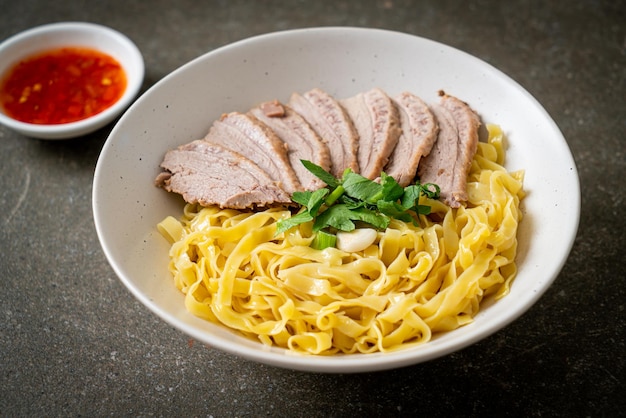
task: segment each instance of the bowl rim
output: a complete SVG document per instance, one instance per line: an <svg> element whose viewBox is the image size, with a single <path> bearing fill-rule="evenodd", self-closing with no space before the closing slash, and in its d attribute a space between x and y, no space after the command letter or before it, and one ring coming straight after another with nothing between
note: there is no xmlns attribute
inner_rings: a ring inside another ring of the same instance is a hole
<svg viewBox="0 0 626 418"><path fill-rule="evenodd" d="M113 104L104 110L87 118L72 122L60 124L36 124L20 121L13 118L0 109L0 123L27 136L42 139L67 139L87 134L94 131L110 122L130 105L141 89L145 74L145 65L142 53L134 42L126 35L112 28L97 23L72 21L43 24L17 33L0 43L0 58L5 51L18 47L34 39L68 33L85 33L96 34L111 41L120 46L128 53L131 58L127 64L116 58L125 70L127 77L127 86L122 96ZM98 50L106 54L111 54L103 48L101 49L96 46L89 46L89 48ZM8 69L17 62L13 60L5 66ZM36 53L31 51L22 56L27 57ZM79 39L74 46L82 46ZM46 47L33 50L46 51ZM132 65L132 73L128 66ZM5 71L0 77L5 76ZM137 75L131 77L131 73Z"/></svg>
<svg viewBox="0 0 626 418"><path fill-rule="evenodd" d="M179 67L153 85L133 106L142 106L159 87L194 65L211 57L226 53L231 49L249 43L264 42L290 35L311 32L320 32L326 34L336 31L341 32L350 31L356 33L365 31L385 33L389 35L409 37L440 46L448 50L453 51L478 62L496 76L504 79L528 99L546 119L548 126L556 136L555 140L570 153L562 157L572 164L573 172L568 174L568 179L576 189L571 191L574 205L571 209L572 218L567 220L568 230L562 237L564 257L550 266L540 288L531 294L508 315L503 319L475 330L460 341L450 339L435 347L426 344L419 347L419 359L415 355L415 349L402 350L391 353L375 353L369 354L326 356L302 356L283 351L279 354L275 347L260 346L254 349L241 344L229 343L218 337L217 341L207 342L206 334L211 332L196 330L194 326L177 320L175 316L156 304L133 283L123 267L113 256L107 245L106 237L98 203L100 182L104 180L99 174L103 169L103 158L111 151L114 144L110 140L118 135L130 113L125 114L111 133L104 146L96 167L92 192L94 217L97 232L107 259L118 277L137 299L151 311L167 323L186 334L222 351L261 363L294 370L330 373L356 373L378 371L413 365L441 357L465 348L499 331L523 315L545 292L556 278L567 260L577 233L580 215L580 189L576 166L566 141L556 124L544 108L527 90L505 73L481 59L449 45L413 34L383 29L352 27L334 27L330 26L292 29L257 35L234 42L204 53Z"/></svg>

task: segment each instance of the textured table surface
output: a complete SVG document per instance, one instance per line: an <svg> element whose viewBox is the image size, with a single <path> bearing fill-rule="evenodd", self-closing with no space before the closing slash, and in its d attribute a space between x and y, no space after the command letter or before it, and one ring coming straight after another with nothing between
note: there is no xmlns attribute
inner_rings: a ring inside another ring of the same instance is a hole
<svg viewBox="0 0 626 418"><path fill-rule="evenodd" d="M454 46L489 62L519 82L543 104L565 135L578 167L582 191L582 213L579 231L568 261L548 292L519 320L494 335L462 351L419 365L391 371L357 375L331 375L296 372L252 363L198 344L160 320L133 298L108 265L98 241L92 217L91 195L94 166L112 125L82 139L67 141L42 141L26 138L0 126L0 416L307 416L489 416L622 416L626 411L624 365L626 214L626 4L622 0L562 2L476 0L464 1L226 1L72 1L0 0L0 40L38 24L74 20L101 23L122 31L137 43L147 61L144 91L177 67L208 51L237 40L272 31L315 26L355 26L384 28L418 35Z"/></svg>

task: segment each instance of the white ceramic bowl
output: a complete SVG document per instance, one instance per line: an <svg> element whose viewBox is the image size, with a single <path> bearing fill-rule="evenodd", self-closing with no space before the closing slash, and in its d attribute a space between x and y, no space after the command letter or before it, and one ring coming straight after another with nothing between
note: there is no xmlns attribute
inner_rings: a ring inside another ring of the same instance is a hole
<svg viewBox="0 0 626 418"><path fill-rule="evenodd" d="M127 37L119 32L107 27L95 24L78 22L65 22L42 25L17 34L7 39L0 44L0 76L21 59L48 49L66 46L85 47L95 49L108 54L117 60L125 70L127 78L127 87L121 98L109 108L91 117L71 123L49 125L25 123L14 119L7 115L0 105L0 123L26 136L43 139L66 139L88 134L108 124L123 111L127 108L140 90L144 76L144 63L141 53L134 43Z"/></svg>
<svg viewBox="0 0 626 418"><path fill-rule="evenodd" d="M314 28L274 33L241 41L203 55L164 78L133 104L114 129L104 146L95 171L93 198L95 225L105 254L120 279L139 300L164 320L203 343L248 359L280 367L319 372L359 372L394 368L422 362L459 350L496 332L520 316L536 302L557 276L569 253L578 227L580 198L576 167L567 144L557 126L538 102L513 80L483 61L445 45L410 35L374 29L348 28ZM227 329L195 317L186 311L181 293L175 288L168 269L168 244L156 230L156 224L168 215L181 216L183 200L152 185L165 151L205 135L212 122L225 112L236 110L245 111L261 101L273 99L287 100L291 92L320 87L341 99L376 86L381 87L392 95L408 89L430 102L436 101L439 88L464 100L479 112L485 122L498 123L508 135L507 167L512 170L524 169L527 196L523 203L524 218L519 229L518 276L509 295L501 301L487 304L471 324L436 337L426 345L391 353L344 355L327 357L296 355L282 349L270 348L236 335Z"/></svg>

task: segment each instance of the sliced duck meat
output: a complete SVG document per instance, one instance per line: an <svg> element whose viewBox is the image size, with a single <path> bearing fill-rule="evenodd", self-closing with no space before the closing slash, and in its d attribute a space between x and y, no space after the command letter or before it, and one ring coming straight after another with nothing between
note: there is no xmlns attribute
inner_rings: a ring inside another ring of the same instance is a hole
<svg viewBox="0 0 626 418"><path fill-rule="evenodd" d="M358 135L358 157L359 173L363 176L372 180L379 177L397 143L401 133L399 114L391 99L385 92L378 88L375 88L347 99L340 100L340 104L344 107L354 125Z"/></svg>
<svg viewBox="0 0 626 418"><path fill-rule="evenodd" d="M306 120L327 145L330 152L331 162L330 172L337 177L341 177L346 168L350 168L355 172L359 172L357 156L358 144L358 139L356 131L351 120L344 109L334 97L319 88L315 88L303 94L295 93L290 98L289 105Z"/></svg>
<svg viewBox="0 0 626 418"><path fill-rule="evenodd" d="M262 111L262 114L268 117L277 117L281 116L281 117L285 115L285 109L284 105L277 100L266 102L261 103L259 107Z"/></svg>
<svg viewBox="0 0 626 418"><path fill-rule="evenodd" d="M167 152L161 165L164 170L156 177L155 184L167 191L180 194L187 203L198 203L203 206L218 205L223 208L241 209L291 203L290 195L282 189L255 163L239 154L225 147L202 140L197 140Z"/></svg>
<svg viewBox="0 0 626 418"><path fill-rule="evenodd" d="M438 137L429 155L422 159L418 168L418 175L422 183L436 183L441 189L441 199L452 208L460 207L461 203L467 200L467 178L471 164L477 148L478 140L478 131L480 124L480 118L466 103L452 96L440 91L441 99L439 105L431 106L439 125L439 132Z"/></svg>
<svg viewBox="0 0 626 418"><path fill-rule="evenodd" d="M416 95L405 91L393 99L399 113L402 132L385 168L385 173L391 176L403 187L412 183L417 174L417 168L421 158L429 154L437 137L438 126L434 116L426 103Z"/></svg>
<svg viewBox="0 0 626 418"><path fill-rule="evenodd" d="M204 139L209 142L221 145L238 153L254 162L284 189L287 193L291 194L295 191L303 190L291 165L287 153L287 145L267 126L251 115L237 112L232 112L222 116L220 120L215 121Z"/></svg>
<svg viewBox="0 0 626 418"><path fill-rule="evenodd" d="M325 186L325 183L315 176L302 164L301 160L308 160L329 171L331 166L330 161L330 153L326 145L304 118L290 107L277 101L263 103L250 110L251 114L271 129L288 146L287 153L290 162L301 185L307 190L316 190Z"/></svg>

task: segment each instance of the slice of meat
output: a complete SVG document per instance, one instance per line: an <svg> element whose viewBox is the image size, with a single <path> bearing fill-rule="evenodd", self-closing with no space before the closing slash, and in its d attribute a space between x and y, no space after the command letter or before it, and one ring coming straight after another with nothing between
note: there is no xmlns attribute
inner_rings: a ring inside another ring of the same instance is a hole
<svg viewBox="0 0 626 418"><path fill-rule="evenodd" d="M272 100L274 101L264 102L259 105L263 115L269 117L281 117L285 115L285 107L277 100Z"/></svg>
<svg viewBox="0 0 626 418"><path fill-rule="evenodd" d="M391 176L403 187L412 183L417 173L417 168L422 157L428 155L437 137L438 126L434 116L426 103L416 95L408 92L403 92L393 100L399 112L402 133L395 148L390 156L389 161L384 169L385 173Z"/></svg>
<svg viewBox="0 0 626 418"><path fill-rule="evenodd" d="M330 151L331 163L330 173L337 177L341 177L345 168L350 168L355 172L359 172L357 156L358 142L357 134L352 122L340 104L329 94L318 88L315 88L303 94L294 93L290 98L289 105L306 120L327 145Z"/></svg>
<svg viewBox="0 0 626 418"><path fill-rule="evenodd" d="M441 97L440 104L431 107L440 127L438 137L429 155L422 160L418 168L418 174L422 183L436 183L441 189L441 199L451 207L459 207L461 203L467 200L467 178L471 164L477 148L478 140L478 131L480 124L480 118L466 103L452 96L440 92Z"/></svg>
<svg viewBox="0 0 626 418"><path fill-rule="evenodd" d="M235 152L217 144L213 144L204 140L197 140L169 151L165 154L161 167L165 170L156 177L155 184L167 191L181 194L184 200L190 203L198 203L203 206L218 205L223 208L241 209L291 203L290 195L283 190L259 167L255 163Z"/></svg>
<svg viewBox="0 0 626 418"><path fill-rule="evenodd" d="M385 92L378 88L375 88L347 99L340 100L340 104L344 107L354 125L358 135L358 164L361 175L372 180L379 177L397 143L401 132L398 112L391 99Z"/></svg>
<svg viewBox="0 0 626 418"><path fill-rule="evenodd" d="M287 155L301 185L307 190L316 190L325 186L325 183L315 176L301 164L301 160L308 160L328 171L330 170L330 153L326 145L303 117L288 106L276 101L263 103L250 110L251 114L271 129L288 147Z"/></svg>
<svg viewBox="0 0 626 418"><path fill-rule="evenodd" d="M267 173L269 177L278 182L280 187L290 194L302 188L290 163L287 154L287 146L272 130L253 116L237 112L232 112L222 116L220 120L215 121L204 139L209 142L221 145L234 151L251 160Z"/></svg>

